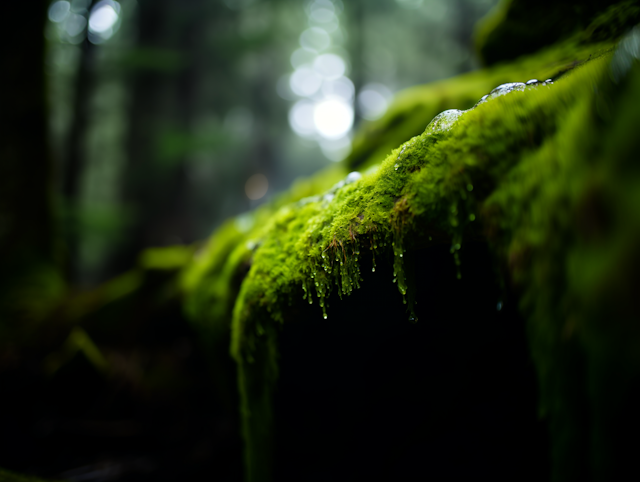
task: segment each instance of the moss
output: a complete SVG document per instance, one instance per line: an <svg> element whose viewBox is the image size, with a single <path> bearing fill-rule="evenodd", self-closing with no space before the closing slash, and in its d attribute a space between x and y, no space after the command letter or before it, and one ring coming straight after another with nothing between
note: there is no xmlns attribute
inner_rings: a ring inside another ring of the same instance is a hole
<svg viewBox="0 0 640 482"><path fill-rule="evenodd" d="M475 35L477 52L487 66L503 61L515 59L521 55L528 54L573 36L584 42L591 42L620 37L640 19L637 1L593 0L576 2L529 2L522 0L503 0L478 24Z"/></svg>
<svg viewBox="0 0 640 482"><path fill-rule="evenodd" d="M522 291L520 309L529 318L531 345L540 378L542 411L551 421L556 477L559 481L572 479L583 470L585 458L591 460L590 471L595 481L616 478L621 456L613 453L620 448L620 417L637 381L640 365L636 350L638 309L632 305L629 286L637 286L638 211L640 207L638 197L637 141L632 130L638 121L638 65L624 81L617 85L610 81L607 68L586 79L582 101L565 115L556 135L546 140L540 149L522 159L484 205L489 225L494 227L496 246L500 246L502 259L508 260L512 276Z"/></svg>
<svg viewBox="0 0 640 482"><path fill-rule="evenodd" d="M640 173L634 160L639 146L633 130L637 124L640 68L629 60L616 63L627 67L617 84L611 80L611 42L583 48L575 39L515 65L466 76L424 89L410 90L379 127L392 126L393 134L351 158L351 166L369 166L360 179L339 168L300 185L276 202L224 226L185 273L183 285L189 299L188 310L200 328L221 341L232 319L231 352L237 362L248 481L269 480L273 429L273 395L278 375L277 342L279 326L293 320L298 303L319 303L325 317L332 315L327 303L331 291L345 297L360 286L362 258L370 256L374 270L379 258L391 258L395 281L407 307L407 320L416 321L412 309L412 288L405 275L404 252L422 247L446 244L462 277L466 242L487 238L518 292L520 309L528 321L531 349L539 377L541 414L549 420L553 448L554 480L582 480L589 475L602 481L621 467L618 446L620 424L614 415L628 403L626 396L640 377L640 360L636 353L638 308L633 301L640 259L635 248L640 240ZM555 71L557 82L492 99L461 115L449 130L428 129L396 148L377 166L374 161L387 142L417 119L448 95L468 107L490 89L489 82L508 72L532 72L519 78L546 76L534 73ZM411 98L427 107L411 108ZM617 319L613 327L603 321L613 316Z"/></svg>
<svg viewBox="0 0 640 482"><path fill-rule="evenodd" d="M398 94L387 113L379 120L367 123L358 131L354 139L352 152L345 162L352 169L361 169L377 164L388 155L391 150L407 139L422 133L427 121L443 110L454 108L459 109L467 109L473 106L481 96L487 93L496 86L508 82L519 81L523 82L533 78L541 79L556 78L591 57L611 49L614 44L611 40L585 45L578 36L548 48L534 55L523 57L514 62L499 65L430 84L413 87Z"/></svg>
<svg viewBox="0 0 640 482"><path fill-rule="evenodd" d="M185 311L199 328L205 340L220 340L224 343L228 343L233 306L241 282L252 261L254 251L259 247L266 232L272 216L280 207L320 193L326 190L345 174L344 167L336 165L309 179L297 181L288 192L253 212L247 213L223 224L203 247L196 254L194 259L183 272L181 285L185 294Z"/></svg>
<svg viewBox="0 0 640 482"><path fill-rule="evenodd" d="M538 152L541 143L556 136L560 122L589 96L594 75L608 66L605 56L558 83L490 101L464 114L450 131L425 133L412 139L393 151L380 166L355 182L337 187L323 196L283 206L271 216L260 245L253 255L253 264L241 287L234 309L232 351L239 365L248 460L249 480L260 480L265 471L264 458L269 454L271 417L270 398L277 375L273 347L276 327L287 320L287 306L303 298L309 302L318 302L326 316L331 315L325 302L333 289L345 296L360 285L360 256L378 257L390 253L393 259L395 281L404 297L410 290L404 275L403 254L407 248L436 243L450 243L453 261L459 265L463 240L480 236L481 232L474 221L481 212L484 199L498 188L502 179L528 152ZM408 308L407 318L413 318L410 299L405 297Z"/></svg>

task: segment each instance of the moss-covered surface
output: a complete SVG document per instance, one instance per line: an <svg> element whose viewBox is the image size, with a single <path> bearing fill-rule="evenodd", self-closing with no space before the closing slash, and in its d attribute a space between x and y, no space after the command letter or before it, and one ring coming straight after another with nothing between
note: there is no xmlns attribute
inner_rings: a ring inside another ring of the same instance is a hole
<svg viewBox="0 0 640 482"><path fill-rule="evenodd" d="M464 277L465 244L476 239L488 240L513 289L518 293L520 310L527 320L532 352L540 383L540 414L549 421L554 480L610 480L632 455L624 444L625 418L634 412L629 400L636 400L640 367L637 352L639 311L634 298L640 261L635 247L640 239L640 173L637 168L640 67L624 48L615 55L612 81L612 42L584 47L572 40L518 63L464 76L434 86L407 91L386 118L363 135L347 165L301 183L277 202L222 226L184 276L183 286L188 295L187 311L219 351L224 350L230 323L232 356L237 360L248 480L269 480L272 460L273 396L278 375L278 334L281 327L296 316L298 303L319 303L326 319L337 306L326 306L331 292L347 297L361 282L362 259L393 258L394 279L406 305L406 321L417 321L413 309L415 294L405 276L404 252L445 244L450 247L451 259ZM495 98L463 114L449 131L427 131L403 143L376 165L388 143L421 122L422 127L441 107L469 107L500 81L554 76L555 83ZM356 166L366 167L361 177L345 174Z"/></svg>
<svg viewBox="0 0 640 482"><path fill-rule="evenodd" d="M593 0L550 2L531 2L524 0L502 0L476 27L476 47L481 58L487 66L503 61L513 60L520 56L528 54L572 36L584 44L619 37L640 20L640 4L635 0Z"/></svg>
<svg viewBox="0 0 640 482"><path fill-rule="evenodd" d="M520 80L555 78L602 51L611 48L612 42L640 20L640 6L637 1L610 2L610 6L601 2L586 3L582 6L560 3L557 7L528 2L515 1L501 3L478 28L477 43L480 52L492 48L498 52L511 54L495 60L518 59L507 63L489 62L492 67L430 84L412 87L398 94L388 112L379 120L367 123L357 132L353 142L353 150L345 162L352 169L358 169L379 163L391 150L406 140L423 132L426 119L431 119L440 112L450 108L467 109L474 105L480 97L499 84ZM562 21L555 27L562 26L562 35L546 36L531 18L531 11L537 16L541 12L540 24L547 25L551 9L554 17ZM530 49L524 48L525 42L519 37L527 32L536 43ZM519 19L514 26L504 14L513 9L517 11ZM583 15L563 15L561 11L566 8L583 10ZM544 49L533 55L524 56L539 49ZM492 44L488 46L488 36L492 39ZM504 25L511 25L506 31Z"/></svg>

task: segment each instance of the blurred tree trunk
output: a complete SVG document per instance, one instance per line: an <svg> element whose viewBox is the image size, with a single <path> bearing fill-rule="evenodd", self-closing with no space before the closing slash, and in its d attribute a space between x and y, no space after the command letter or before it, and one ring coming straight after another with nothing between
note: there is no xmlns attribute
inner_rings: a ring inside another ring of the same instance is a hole
<svg viewBox="0 0 640 482"><path fill-rule="evenodd" d="M362 117L357 101L357 95L360 91L365 83L363 62L364 56L365 7L362 0L356 0L344 6L351 6L345 13L352 18L347 20L349 23L350 50L351 72L350 76L354 84L355 90L354 106L355 114L355 119L354 130L358 126Z"/></svg>
<svg viewBox="0 0 640 482"><path fill-rule="evenodd" d="M51 205L51 171L50 154L47 139L44 66L44 28L48 2L12 2L6 17L20 22L20 29L2 28L0 42L7 47L3 52L2 98L0 106L3 120L0 135L0 334L26 328L25 320L37 317L46 304L47 293L51 293L51 283L55 284L53 228Z"/></svg>
<svg viewBox="0 0 640 482"><path fill-rule="evenodd" d="M162 136L188 136L194 108L196 72L192 56L198 47L197 39L203 15L197 13L202 7L202 1L182 3L177 0L141 0L138 5L138 48L143 56L151 52L159 61L158 65L132 65L132 92L129 110L130 124L127 145L127 163L124 170L122 197L132 220L126 231L125 240L115 253L110 274L129 268L135 261L140 250L146 246L172 244L191 241L193 236L189 208L189 194L185 155L181 154L168 158L161 148L169 141Z"/></svg>
<svg viewBox="0 0 640 482"><path fill-rule="evenodd" d="M94 66L95 46L88 40L85 26L85 37L81 45L81 53L75 81L75 96L71 123L66 141L67 158L63 168L62 179L62 194L67 215L65 230L65 238L67 253L65 271L69 281L77 280L78 270L79 229L78 222L79 209L81 208L81 183L87 163L85 145L90 118L90 99L95 87L95 77ZM88 7L89 13L93 7L95 0Z"/></svg>

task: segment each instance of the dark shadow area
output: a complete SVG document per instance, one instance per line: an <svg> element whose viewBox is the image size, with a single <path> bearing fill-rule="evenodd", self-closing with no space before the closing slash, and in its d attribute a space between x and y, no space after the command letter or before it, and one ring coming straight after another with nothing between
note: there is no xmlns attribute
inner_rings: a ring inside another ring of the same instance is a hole
<svg viewBox="0 0 640 482"><path fill-rule="evenodd" d="M440 246L413 252L407 262L415 266L419 323L411 325L399 292L392 296L392 264L379 261L375 273L363 262L363 287L341 301L332 296L326 321L315 306L283 329L280 339L280 373L276 404L276 481L435 480L508 480L533 481L548 480L550 472L546 426L537 419L537 382L528 352L524 323L498 284L487 247L467 244L462 252L462 278L457 280L454 262L446 247Z"/></svg>
<svg viewBox="0 0 640 482"><path fill-rule="evenodd" d="M242 443L240 439L236 388L232 385L230 393L220 393L221 383L212 376L207 358L191 328L182 316L179 301L175 300L158 308L153 302L159 290L158 283L152 283L122 306L108 306L83 325L104 354L109 366L105 374L80 351L51 375L43 375L44 360L34 353L12 364L4 363L0 378L0 466L21 473L71 481L149 481L210 480L235 482L242 480ZM234 373L235 367L230 357L225 370Z"/></svg>

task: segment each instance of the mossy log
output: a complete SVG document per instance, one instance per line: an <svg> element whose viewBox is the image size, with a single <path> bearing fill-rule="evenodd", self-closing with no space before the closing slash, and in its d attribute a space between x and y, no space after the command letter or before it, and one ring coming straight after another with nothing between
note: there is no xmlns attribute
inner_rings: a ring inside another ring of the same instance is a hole
<svg viewBox="0 0 640 482"><path fill-rule="evenodd" d="M633 459L639 445L629 439L640 427L635 407L640 400L640 312L636 300L640 262L640 172L638 168L640 105L639 31L635 28L617 48L614 37L594 45L575 36L531 57L404 93L385 118L362 131L349 160L295 186L273 203L231 221L215 233L183 275L187 311L217 354L229 343L238 367L247 481L295 479L292 470L306 470L301 478L330 477L334 480L398 479L401 466L442 481L447 476L493 480L616 480L638 470ZM554 80L498 95L454 117L447 126L433 124L383 157L390 143L424 125L442 108L468 108L500 81L524 81L532 77ZM375 378L354 392L351 385L370 371L394 368L394 376ZM396 431L391 425L377 434L371 428L385 425L390 418L416 424L416 431ZM319 391L304 386L321 383L323 376L344 382ZM387 414L380 403L390 403L394 408ZM329 412L339 424L322 417Z"/></svg>

